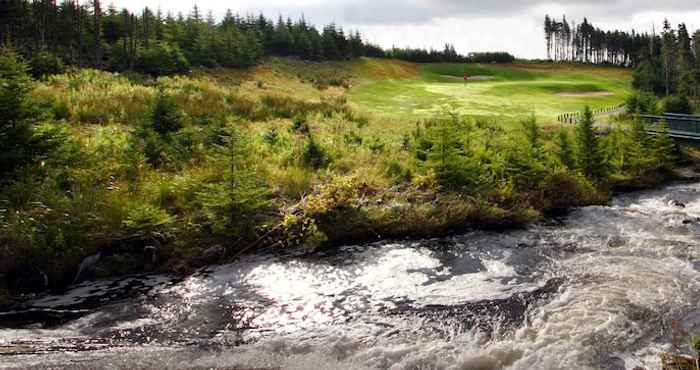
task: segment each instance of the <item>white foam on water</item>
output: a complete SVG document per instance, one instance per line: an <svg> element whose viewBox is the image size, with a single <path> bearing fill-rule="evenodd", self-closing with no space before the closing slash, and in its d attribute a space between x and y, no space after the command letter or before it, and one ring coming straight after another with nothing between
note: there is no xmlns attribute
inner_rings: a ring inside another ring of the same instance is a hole
<svg viewBox="0 0 700 370"><path fill-rule="evenodd" d="M183 330L182 322L192 322L192 330L210 325L218 331L203 347L143 345L70 354L50 353L39 356L11 356L0 368L21 369L54 365L58 368L92 369L131 368L153 369L226 368L449 370L604 369L660 368L658 355L671 347L673 320L678 320L687 332L700 334L700 236L700 224L695 220L700 214L700 185L680 185L618 198L608 207L590 207L575 211L561 228L534 227L530 231L501 234L476 233L448 240L447 246L434 247L420 242L344 247L342 257L286 257L254 256L232 265L218 267L172 286L155 284L150 298L133 302L136 308L128 306L105 309L72 322L56 330L0 330L0 346L28 340L39 342L85 334L91 326L109 323L107 330L122 330L161 325L166 330ZM549 298L530 304L524 321L507 328L494 311L492 321L475 327L460 316L441 316L420 310L424 308L468 307L469 303L501 300L538 289L552 276L565 281ZM250 326L256 330L253 342L231 347L240 334L237 328L217 327L221 314L232 314L239 305L250 318ZM96 287L83 284L65 296L39 301L41 307L51 307L52 302L76 302ZM673 200L685 203L685 209L673 204ZM522 240L533 246L516 246Z"/></svg>

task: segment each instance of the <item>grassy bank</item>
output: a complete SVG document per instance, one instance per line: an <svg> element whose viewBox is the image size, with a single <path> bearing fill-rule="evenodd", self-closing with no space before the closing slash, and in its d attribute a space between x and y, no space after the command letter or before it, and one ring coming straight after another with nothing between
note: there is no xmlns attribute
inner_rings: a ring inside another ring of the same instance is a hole
<svg viewBox="0 0 700 370"><path fill-rule="evenodd" d="M598 139L592 126L542 126L526 115L505 124L497 117L466 117L458 107L447 107L425 118L410 119L400 115L375 115L352 99L366 87L364 78L383 79L390 83L414 73L444 74L432 65L427 71L409 63L363 60L357 62L320 64L275 60L246 71L213 70L197 71L190 76L154 80L83 69L30 83L22 105L34 142L41 138L54 143L49 150L33 153L3 178L0 194L0 271L6 288L14 292L62 287L73 281L83 258L100 253L101 261L79 277L100 277L153 270L187 272L200 265L229 260L245 252L262 249L307 248L386 238L437 235L472 227L497 229L523 226L546 215L576 206L605 203L615 186L634 187L660 183L674 166L673 152L665 136L650 140L639 126L622 120L609 135Z"/></svg>

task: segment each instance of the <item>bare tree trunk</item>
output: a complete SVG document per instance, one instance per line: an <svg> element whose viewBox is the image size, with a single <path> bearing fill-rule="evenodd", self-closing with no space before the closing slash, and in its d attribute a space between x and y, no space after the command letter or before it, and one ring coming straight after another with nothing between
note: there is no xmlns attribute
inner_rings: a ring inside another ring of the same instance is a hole
<svg viewBox="0 0 700 370"><path fill-rule="evenodd" d="M103 55L102 48L101 40L102 30L102 14L101 5L99 0L93 0L94 24L94 32L95 62L95 66L100 67L102 64Z"/></svg>

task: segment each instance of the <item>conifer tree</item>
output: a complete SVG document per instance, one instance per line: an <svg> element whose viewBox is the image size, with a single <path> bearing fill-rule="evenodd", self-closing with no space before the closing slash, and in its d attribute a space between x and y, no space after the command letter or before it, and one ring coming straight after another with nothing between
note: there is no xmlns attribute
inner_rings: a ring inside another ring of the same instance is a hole
<svg viewBox="0 0 700 370"><path fill-rule="evenodd" d="M634 119L630 128L630 141L628 145L630 146L630 155L629 157L630 167L636 176L642 176L642 170L650 168L650 163L655 160L651 154L651 146L650 137L647 131L646 123L640 119Z"/></svg>
<svg viewBox="0 0 700 370"><path fill-rule="evenodd" d="M695 56L692 49L692 42L685 24L680 24L678 27L678 80L678 92L683 95L694 95L696 88L695 74L696 68L696 63Z"/></svg>
<svg viewBox="0 0 700 370"><path fill-rule="evenodd" d="M675 32L670 25L669 21L665 19L662 38L662 48L665 94L669 95L675 90L675 80L677 72L677 65L678 55L677 40Z"/></svg>
<svg viewBox="0 0 700 370"><path fill-rule="evenodd" d="M537 122L534 113L529 118L522 121L521 123L524 133L526 139L529 147L529 151L533 159L538 160L543 160L544 149L543 145L541 141L541 135L540 128Z"/></svg>
<svg viewBox="0 0 700 370"><path fill-rule="evenodd" d="M265 185L260 183L251 155L252 150L249 140L242 130L238 128L235 122L231 122L221 129L220 142L217 146L214 154L210 160L223 165L226 169L223 173L216 177L197 194L198 199L201 204L203 215L214 233L226 235L237 235L254 233L253 227L257 218L261 217L261 211L270 205L269 193Z"/></svg>
<svg viewBox="0 0 700 370"><path fill-rule="evenodd" d="M571 141L569 133L565 129L560 129L555 137L555 142L557 147L556 154L559 161L564 166L568 169L576 169L576 156L574 147Z"/></svg>
<svg viewBox="0 0 700 370"><path fill-rule="evenodd" d="M668 171L672 169L676 159L676 149L675 144L671 138L668 131L668 127L666 122L662 122L657 125L656 130L657 132L653 139L653 156L658 168Z"/></svg>
<svg viewBox="0 0 700 370"><path fill-rule="evenodd" d="M605 160L594 126L594 119L593 114L589 107L586 107L578 124L576 137L578 150L578 167L584 175L599 182L605 180L607 173Z"/></svg>
<svg viewBox="0 0 700 370"><path fill-rule="evenodd" d="M52 131L41 135L34 130L34 110L28 97L31 80L28 74L28 67L18 54L9 48L0 48L0 182L10 179L8 174L31 163L33 159L44 155L48 153L60 144L61 137L51 137Z"/></svg>
<svg viewBox="0 0 700 370"><path fill-rule="evenodd" d="M546 58L551 60L551 50L552 44L553 28L552 21L549 15L545 15L544 27L546 42L547 56L548 57Z"/></svg>

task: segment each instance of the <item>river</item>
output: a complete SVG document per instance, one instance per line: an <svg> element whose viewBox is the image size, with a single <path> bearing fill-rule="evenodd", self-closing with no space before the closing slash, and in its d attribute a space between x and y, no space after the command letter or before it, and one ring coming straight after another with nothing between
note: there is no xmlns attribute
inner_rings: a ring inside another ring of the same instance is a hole
<svg viewBox="0 0 700 370"><path fill-rule="evenodd" d="M580 208L563 219L521 230L502 233L474 232L447 238L416 241L388 241L311 253L263 254L249 256L233 264L207 269L184 279L167 276L140 276L79 284L63 295L38 297L13 311L0 313L0 368L5 369L424 369L659 369L659 353L671 349L675 341L685 346L687 333L700 334L700 184L679 184L660 189L615 197L609 206Z"/></svg>

